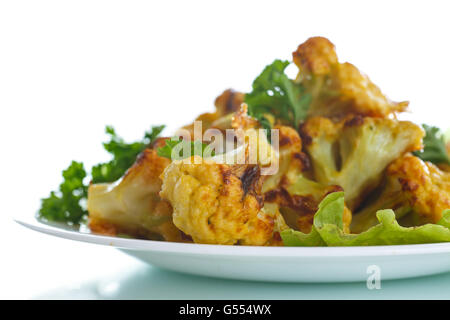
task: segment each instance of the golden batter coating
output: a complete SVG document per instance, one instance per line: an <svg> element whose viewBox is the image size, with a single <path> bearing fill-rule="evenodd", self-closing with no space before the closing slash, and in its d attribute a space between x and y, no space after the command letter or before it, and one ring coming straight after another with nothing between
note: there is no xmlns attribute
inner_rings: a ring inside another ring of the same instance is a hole
<svg viewBox="0 0 450 320"><path fill-rule="evenodd" d="M312 96L312 102L308 112L309 116L322 116L336 118L342 118L349 114L355 114L364 116L379 117L386 117L396 112L404 111L407 107L409 103L405 101L397 103L388 99L381 91L367 76L363 74L353 65L349 63L339 63L334 46L328 39L321 37L314 37L301 44L293 54L293 61L298 66L299 70L297 81L301 82Z"/></svg>
<svg viewBox="0 0 450 320"><path fill-rule="evenodd" d="M389 163L408 152L421 149L424 132L419 126L407 121L400 121L389 119L351 116L336 123L327 118L319 117L310 118L302 127L302 137L307 141L306 149L312 161L315 179L320 183L327 185L337 185L343 188L348 206L353 211L358 207L368 192L374 189L381 181L383 172Z"/></svg>
<svg viewBox="0 0 450 320"><path fill-rule="evenodd" d="M162 182L159 177L165 168L170 164L170 160L158 156L155 150L145 149L135 163L119 181L112 183L90 184L88 193L89 228L95 232L111 235L122 233L137 237L150 238L160 238L170 241L182 241L181 232L172 224L172 209L169 203L161 199L158 194L161 189Z"/></svg>
<svg viewBox="0 0 450 320"><path fill-rule="evenodd" d="M444 172L430 162L425 162L417 157L411 155L407 155L394 161L387 169L387 175L397 180L401 186L402 190L414 211L419 216L422 223L426 222L437 223L442 217L443 211L450 208L450 173Z"/></svg>
<svg viewBox="0 0 450 320"><path fill-rule="evenodd" d="M234 173L231 166L224 164L220 164L204 159L201 164L193 164L195 159L191 159L192 164L177 160L167 167L162 176L164 182L162 186L161 197L169 201L174 209L173 216L173 222L178 228L191 237L197 243L223 244L265 245L273 238L275 222L273 216L263 210L262 198L258 193L259 173L259 166L248 166L240 178Z"/></svg>

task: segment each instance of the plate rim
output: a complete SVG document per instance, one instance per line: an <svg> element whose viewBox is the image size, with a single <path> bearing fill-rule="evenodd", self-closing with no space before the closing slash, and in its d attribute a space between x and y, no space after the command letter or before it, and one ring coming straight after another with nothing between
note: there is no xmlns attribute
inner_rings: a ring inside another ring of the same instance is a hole
<svg viewBox="0 0 450 320"><path fill-rule="evenodd" d="M205 255L219 256L254 257L272 257L295 258L304 257L319 258L342 257L363 257L386 256L423 255L435 254L450 253L450 243L441 243L398 245L373 246L335 247L276 247L254 246L240 246L186 243L160 241L152 240L123 238L89 233L65 229L47 224L35 219L12 218L15 222L24 227L45 234L71 240L100 245L114 247L120 249L174 254Z"/></svg>

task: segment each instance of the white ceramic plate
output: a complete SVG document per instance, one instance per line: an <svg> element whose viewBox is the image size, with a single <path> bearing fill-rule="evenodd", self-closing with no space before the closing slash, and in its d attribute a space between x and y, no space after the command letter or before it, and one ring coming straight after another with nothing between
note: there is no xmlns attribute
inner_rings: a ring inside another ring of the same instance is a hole
<svg viewBox="0 0 450 320"><path fill-rule="evenodd" d="M450 271L450 243L415 245L360 247L270 247L228 246L176 243L102 236L49 225L33 220L28 221L16 220L19 224L36 231L63 238L96 244L112 246L147 263L169 270L185 273L213 277L233 279L278 282L335 282L366 281L370 275L379 271L382 280L405 278L435 274Z"/></svg>

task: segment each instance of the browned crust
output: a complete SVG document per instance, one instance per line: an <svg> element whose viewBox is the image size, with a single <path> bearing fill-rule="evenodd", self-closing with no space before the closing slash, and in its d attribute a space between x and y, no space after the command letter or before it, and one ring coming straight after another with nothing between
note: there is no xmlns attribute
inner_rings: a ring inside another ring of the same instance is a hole
<svg viewBox="0 0 450 320"><path fill-rule="evenodd" d="M430 222L435 223L441 219L443 210L450 208L450 174L441 170L430 162L425 162L414 156L410 155L405 155L392 163L387 170L387 175L398 181L405 195L414 209L424 220L423 222Z"/></svg>
<svg viewBox="0 0 450 320"><path fill-rule="evenodd" d="M416 182L406 179L402 178L398 178L398 180L401 185L403 191L414 191L418 189L419 187L419 186Z"/></svg>
<svg viewBox="0 0 450 320"><path fill-rule="evenodd" d="M277 203L281 207L286 207L292 209L300 214L304 214L315 213L317 210L317 203L312 196L308 196L290 195L288 191L282 187L266 192L264 195L264 201L271 203Z"/></svg>
<svg viewBox="0 0 450 320"><path fill-rule="evenodd" d="M408 105L407 101L396 103L387 98L375 84L365 75L358 70L355 66L350 63L339 63L334 44L324 37L313 37L301 44L293 54L293 61L299 67L299 72L296 80L301 82L313 93L313 99L309 112L309 116L325 116L339 120L347 114L359 114L364 116L377 117L385 117L396 112L400 112L405 111Z"/></svg>
<svg viewBox="0 0 450 320"><path fill-rule="evenodd" d="M299 128L299 132L302 142L303 147L309 146L312 144L313 140L312 136L308 134L307 126L307 122L306 121L302 123Z"/></svg>
<svg viewBox="0 0 450 320"><path fill-rule="evenodd" d="M144 149L137 157L136 161L130 169L129 168L122 179L126 179L131 175L144 173L149 180L158 179L162 182L159 177L167 166L172 162L168 159L157 155L157 151L152 149Z"/></svg>
<svg viewBox="0 0 450 320"><path fill-rule="evenodd" d="M344 126L346 127L359 126L364 124L364 117L360 115L354 115L356 116L352 116L344 122Z"/></svg>
<svg viewBox="0 0 450 320"><path fill-rule="evenodd" d="M232 89L227 89L220 95L216 98L214 103L216 107L219 117L228 114L238 111L241 105L244 101L244 94L236 91Z"/></svg>
<svg viewBox="0 0 450 320"><path fill-rule="evenodd" d="M301 70L306 68L308 72L320 75L330 73L332 65L337 64L338 60L335 50L335 46L327 38L321 37L312 37L300 45L293 53L293 61Z"/></svg>
<svg viewBox="0 0 450 320"><path fill-rule="evenodd" d="M165 146L166 145L166 141L170 139L169 137L160 137L154 140L149 146L149 148L157 150L157 149Z"/></svg>
<svg viewBox="0 0 450 320"><path fill-rule="evenodd" d="M302 152L298 152L293 154L293 158L302 163L301 164L302 171L309 171L311 168L312 167L310 158L309 157L306 153Z"/></svg>
<svg viewBox="0 0 450 320"><path fill-rule="evenodd" d="M99 219L93 219L91 218L88 225L91 232L98 234L109 236L116 236L122 234L130 236L139 239L164 240L162 236L156 233L150 231L146 229L135 226L136 227L129 226L125 226L114 224L110 222Z"/></svg>

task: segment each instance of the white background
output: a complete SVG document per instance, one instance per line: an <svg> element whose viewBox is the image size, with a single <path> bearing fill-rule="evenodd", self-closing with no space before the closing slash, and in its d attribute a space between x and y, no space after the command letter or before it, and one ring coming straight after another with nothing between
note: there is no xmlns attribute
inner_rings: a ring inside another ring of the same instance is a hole
<svg viewBox="0 0 450 320"><path fill-rule="evenodd" d="M154 1L16 1L0 1L0 168L1 172L0 195L0 298L30 298L54 288L78 286L84 281L134 265L134 261L109 248L97 247L44 236L15 225L10 218L15 215L33 215L39 206L39 200L59 185L61 172L73 159L85 162L87 167L110 158L101 148L106 123L115 126L118 133L128 139L139 139L152 124L168 124L169 131L189 122L199 113L213 110L213 99L229 86L239 90L248 90L254 77L275 58L289 59L299 43L314 35L326 36L335 44L341 61L350 61L367 74L392 100L410 100L414 120L450 128L449 114L450 32L449 6L447 1L272 1Z"/></svg>

